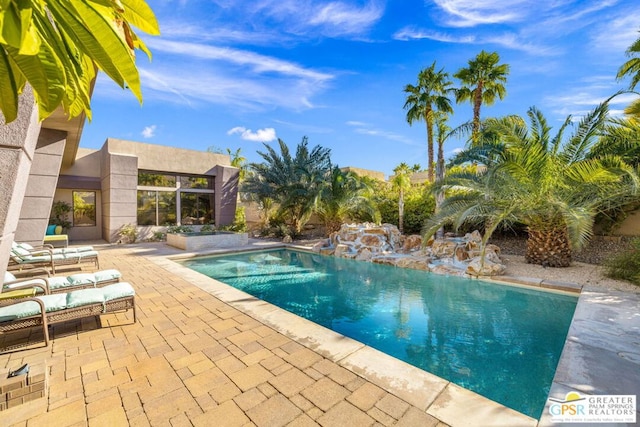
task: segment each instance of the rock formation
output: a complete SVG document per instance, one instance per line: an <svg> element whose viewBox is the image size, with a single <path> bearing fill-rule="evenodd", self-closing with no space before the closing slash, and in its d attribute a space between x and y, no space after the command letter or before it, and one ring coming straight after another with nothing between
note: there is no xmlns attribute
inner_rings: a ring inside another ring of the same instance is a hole
<svg viewBox="0 0 640 427"><path fill-rule="evenodd" d="M318 242L312 248L315 252L347 258L408 268L430 271L435 273L462 276L492 276L502 274L505 268L500 259L500 249L494 245L486 245L484 262L481 257L482 236L477 230L460 238L448 234L442 239L431 239L423 244L423 238L418 235L402 236L396 226L389 224L377 225L369 223L362 224L344 224L339 231L332 233L329 238Z"/></svg>

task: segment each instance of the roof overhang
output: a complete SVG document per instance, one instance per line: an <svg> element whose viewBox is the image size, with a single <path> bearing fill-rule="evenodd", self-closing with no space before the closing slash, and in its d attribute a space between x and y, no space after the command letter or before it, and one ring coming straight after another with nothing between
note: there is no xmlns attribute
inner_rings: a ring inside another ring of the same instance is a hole
<svg viewBox="0 0 640 427"><path fill-rule="evenodd" d="M62 168L68 168L74 163L77 153L86 116L83 113L76 117L69 119L61 106L42 122L42 128L46 128L56 130L63 131L67 133L66 141L62 161Z"/></svg>

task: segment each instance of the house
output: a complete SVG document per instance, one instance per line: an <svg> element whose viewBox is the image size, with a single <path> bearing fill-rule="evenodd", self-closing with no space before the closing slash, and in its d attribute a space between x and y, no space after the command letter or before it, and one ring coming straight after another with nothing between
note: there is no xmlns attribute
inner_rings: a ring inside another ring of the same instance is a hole
<svg viewBox="0 0 640 427"><path fill-rule="evenodd" d="M8 263L11 244L14 240L41 244L46 231L52 206L58 200L72 204L71 228L67 231L71 240L101 239L112 242L117 240L119 228L126 224L138 225L138 219L143 218L146 227L175 223L199 224L204 222L225 225L233 221L236 201L238 169L230 166L230 156L108 138L100 150L91 150L79 148L85 115L69 119L60 108L41 123L38 118L38 111L31 90L28 86L19 99L19 113L17 119L6 125L0 113L0 238L0 272L4 272ZM164 196L163 202L169 200L169 205L158 202Z"/></svg>

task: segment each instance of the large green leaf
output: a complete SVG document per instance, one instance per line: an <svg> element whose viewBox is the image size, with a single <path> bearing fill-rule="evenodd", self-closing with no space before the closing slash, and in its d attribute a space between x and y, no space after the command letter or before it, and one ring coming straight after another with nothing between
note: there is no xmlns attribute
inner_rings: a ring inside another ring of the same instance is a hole
<svg viewBox="0 0 640 427"><path fill-rule="evenodd" d="M16 4L12 2L7 9L2 10L0 25L0 43L18 48L20 46L22 33L22 23L19 10Z"/></svg>
<svg viewBox="0 0 640 427"><path fill-rule="evenodd" d="M67 34L76 47L92 58L105 73L120 86L124 87L125 80L118 68L113 63L113 57L106 50L102 43L102 36L107 37L107 35L95 29L87 22L72 8L70 10L70 4L62 4L62 2L55 0L48 5L60 31ZM112 32L110 28L108 32Z"/></svg>
<svg viewBox="0 0 640 427"><path fill-rule="evenodd" d="M124 8L123 15L128 23L151 35L159 35L160 33L159 25L153 12L144 0L120 0Z"/></svg>
<svg viewBox="0 0 640 427"><path fill-rule="evenodd" d="M113 19L113 10L95 3L89 3L82 0L71 0L70 2L79 15L91 31L100 36L100 45L102 46L110 61L115 67L119 76L123 77L129 88L136 96L141 103L142 97L139 76L133 57L132 52L127 45L117 26ZM96 58L90 55L96 62L101 69L103 64Z"/></svg>
<svg viewBox="0 0 640 427"><path fill-rule="evenodd" d="M18 102L18 95L23 85L20 84L19 79L15 74L10 62L10 59L4 49L0 47L0 105L4 118L5 123L9 123L17 118Z"/></svg>

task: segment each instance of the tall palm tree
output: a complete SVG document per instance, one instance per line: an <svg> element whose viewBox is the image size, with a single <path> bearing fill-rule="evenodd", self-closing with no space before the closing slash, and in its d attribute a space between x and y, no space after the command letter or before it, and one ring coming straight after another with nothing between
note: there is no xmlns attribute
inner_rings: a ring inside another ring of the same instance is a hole
<svg viewBox="0 0 640 427"><path fill-rule="evenodd" d="M434 111L441 111L445 113L453 113L450 99L446 96L452 89L449 87L453 84L449 79L449 75L442 69L435 71L436 64L435 60L431 66L420 71L418 75L418 80L415 86L410 84L406 85L404 91L407 95L403 109L407 110L406 117L407 122L411 125L416 121L425 121L427 133L428 165L427 169L429 182L433 182L434 178L434 138L433 134L434 128Z"/></svg>
<svg viewBox="0 0 640 427"><path fill-rule="evenodd" d="M357 175L352 172L344 172L338 167L334 167L322 190L316 206L316 212L320 219L324 222L327 234L340 230L341 225L354 214L365 213L376 222L379 221L379 213L371 196L371 189L365 180L361 180Z"/></svg>
<svg viewBox="0 0 640 427"><path fill-rule="evenodd" d="M573 250L581 249L591 237L594 218L601 211L628 201L628 195L637 193L638 179L635 170L618 156L610 155L599 157L591 156L591 151L605 124L608 110L605 102L583 118L573 133L565 139L564 134L572 122L570 116L553 137L544 115L534 108L529 110L529 129L522 118L515 116L486 120L477 142L468 148L469 158L482 161L484 168L480 168L478 173L463 172L446 176L443 187L450 191L441 208L430 220L424 232L428 236L433 235L439 227L451 222L457 227L464 223L484 224L483 249L496 227L511 223L521 223L527 226L528 236L525 258L527 262L555 267L569 266Z"/></svg>
<svg viewBox="0 0 640 427"><path fill-rule="evenodd" d="M145 45L132 30L130 24L144 32L155 35L159 34L159 28L154 14L144 0L94 1L86 0L69 1L64 0L6 0L0 7L0 27L2 31L0 38L0 108L7 124L17 117L18 97L27 82L32 86L41 121L61 105L70 118L85 113L90 118L90 94L97 67L123 88L129 88L142 103L142 98L139 74L135 64L134 49L139 49L151 55Z"/></svg>
<svg viewBox="0 0 640 427"><path fill-rule="evenodd" d="M634 90L638 83L640 83L640 37L627 49L626 54L631 58L622 65L619 69L616 78L620 80L627 76L631 76L631 81L629 87L630 90ZM625 110L625 113L640 120L640 99L633 101Z"/></svg>
<svg viewBox="0 0 640 427"><path fill-rule="evenodd" d="M456 92L456 103L470 101L473 107L473 119L472 140L476 141L480 127L480 112L482 104L491 105L495 102L496 97L503 99L506 95L506 89L504 85L506 83L509 72L509 64L497 64L500 60L499 56L497 52L489 53L483 50L473 59L468 61L468 67L459 69L453 76L461 81L462 85Z"/></svg>
<svg viewBox="0 0 640 427"><path fill-rule="evenodd" d="M398 209L399 216L398 221L399 222L398 227L400 232L402 233L404 228L404 193L410 188L411 184L410 177L412 170L406 163L402 162L394 170L394 175L391 181L394 188L399 192Z"/></svg>

